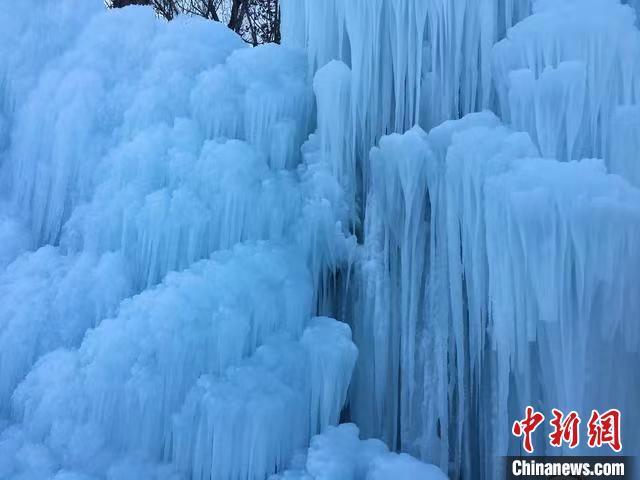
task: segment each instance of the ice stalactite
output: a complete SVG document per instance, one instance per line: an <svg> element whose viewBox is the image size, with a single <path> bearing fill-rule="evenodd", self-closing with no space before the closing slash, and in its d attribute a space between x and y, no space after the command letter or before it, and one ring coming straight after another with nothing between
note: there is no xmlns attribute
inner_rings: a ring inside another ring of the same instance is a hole
<svg viewBox="0 0 640 480"><path fill-rule="evenodd" d="M282 239L299 213L302 195L293 176L286 172L270 172L265 158L244 142L236 140L204 141L193 121L177 121L173 128L159 127L152 131L145 131L110 154L105 166L106 173L91 201L76 208L64 228L61 243L71 251L82 250L97 252L121 250L130 263L136 285L141 288L157 283L168 272L183 268L219 249L229 248L238 242L260 239Z"/></svg>
<svg viewBox="0 0 640 480"><path fill-rule="evenodd" d="M306 79L306 62L302 54L270 46L246 50L239 38L228 38L222 25L209 26L203 21L192 21L188 28L181 28L182 19L165 25L157 22L152 13L141 9L126 9L121 12L100 12L92 17L71 46L43 66L39 82L22 100L11 122L12 140L3 162L12 195L29 218L37 245L59 242L62 228L77 206L90 201L95 191L137 173L122 171L116 180L110 174L113 162L123 155L122 148L160 148L142 136L157 135L161 129L175 129L184 136L177 147L197 155L197 146L189 143L224 137L245 140L260 153L274 170L293 169L300 161L299 149L308 134L312 91ZM154 178L139 179L160 189L164 180L159 169ZM96 61L94 51L106 52L102 61ZM135 41L137 34L149 37L145 42ZM127 29L128 35L119 34L119 29Z"/></svg>
<svg viewBox="0 0 640 480"><path fill-rule="evenodd" d="M492 102L491 48L495 42L504 36L507 29L529 14L532 9L530 0L468 1L439 0L435 2L408 0L384 0L351 2L342 0L322 2L289 0L283 3L283 37L285 44L304 47L308 52L310 69L314 72L333 59L344 61L352 70L350 120L353 125L358 158L363 158L381 135L394 131L401 133L419 122L426 127L434 126L444 120L490 106Z"/></svg>
<svg viewBox="0 0 640 480"><path fill-rule="evenodd" d="M189 394L182 410L175 418L172 439L172 457L179 469L190 473L190 477L196 479L263 479L285 466L296 450L309 443L310 436L337 422L341 407L344 402L357 351L351 340L348 326L327 318L317 318L310 321L299 342L278 338L266 341L249 360L230 369L222 378L203 376Z"/></svg>
<svg viewBox="0 0 640 480"><path fill-rule="evenodd" d="M563 160L590 157L604 157L610 166L609 151L625 147L613 145L617 140L614 123L618 106L636 106L640 101L640 33L634 24L636 19L633 10L615 0L591 0L585 2L565 1L540 1L536 3L535 13L510 29L507 38L495 45L493 54L496 84L503 120L512 122L515 127L529 132L545 155ZM626 161L636 163L636 158L630 150Z"/></svg>
<svg viewBox="0 0 640 480"><path fill-rule="evenodd" d="M18 5L13 5L9 2L0 3L0 17L11 18L11 22L4 22L0 31L0 55L2 59L0 66L0 156L9 138L3 138L2 124L5 123L5 137L9 133L8 129L14 119L17 107L25 102L29 94L38 82L38 74L49 60L59 55L74 42L85 20L100 11L101 6L96 3L79 0L72 0L56 6L48 3L38 5L38 14L33 16L34 6L31 2L22 2ZM42 38L47 38L48 42L43 42Z"/></svg>
<svg viewBox="0 0 640 480"><path fill-rule="evenodd" d="M639 35L632 10L614 1L581 2L431 2L428 6L399 2L344 3L336 1L322 3L289 1L283 4L285 41L305 47L318 83L350 92L351 104L338 109L317 90L318 110L333 109L340 118L334 130L319 128L317 143L333 144L350 117L358 180L362 182L361 217L364 243L354 271L358 302L350 319L362 361L356 367L349 412L366 437L381 436L394 448L401 448L447 468L453 476L490 478L495 474L494 452L514 452L515 444L509 437L509 420L521 416L522 399L548 390L545 407L556 401L568 408L559 393L566 387L512 381L513 376L562 371L560 360L551 363L548 350L555 348L576 359L573 367L593 365L580 356L585 340L558 344L551 339L526 337L521 345L498 343L501 333L495 326L500 308L510 309L507 299L493 295L492 282L502 282L507 272L488 260L488 236L511 223L505 212L491 209L485 195L493 179L527 162L560 175L563 167L555 161L539 159L540 155L564 160L603 155L609 170L637 184L635 145L638 95L637 51ZM584 166L572 165L564 186L552 186L544 175L537 178L537 188L569 192L539 211L562 225L590 217L576 210L566 216L566 204L601 195L625 226L612 234L623 252L635 241L635 214L628 214L637 193L627 184L584 161ZM570 249L558 275L570 279L549 297L560 303L565 296L570 304L576 275L590 276L587 270L575 270L583 260ZM367 161L368 148L383 134L408 131L416 121L427 127L487 107L500 109L504 118L481 112L433 129L428 135L411 130L404 137L384 136ZM550 270L552 261L541 251L519 259L518 268ZM572 317L589 316L578 304L600 304L602 290L592 289L564 313ZM633 295L623 294L615 302L623 306L610 325L627 322L625 312L636 312ZM568 177L592 178L603 190L572 188ZM604 365L616 356L606 345L589 360ZM573 336L583 328L578 319L562 323ZM542 331L548 319L539 311L530 322ZM594 325L588 342L592 351L601 337ZM635 290L629 277L617 286L619 292ZM637 384L631 370L626 370L622 383ZM634 359L638 351L632 341L625 354ZM533 286L521 282L517 291L524 296ZM596 245L598 232L580 230ZM571 385L574 377L563 371L563 383ZM328 25L328 41L320 34L322 25ZM597 381L609 381L600 366ZM516 132L502 125L502 121L531 135ZM402 164L411 164L410 175L403 174ZM584 395L599 404L594 393L585 391ZM598 206L585 204L595 217ZM625 388L610 380L612 390ZM618 258L606 260L623 268ZM332 59L340 59L349 69L334 63ZM412 114L417 101L421 114Z"/></svg>
<svg viewBox="0 0 640 480"><path fill-rule="evenodd" d="M471 115L457 122L447 122L427 135L419 130L410 131L402 137L395 135L384 137L371 154L372 183L368 192L365 252L359 274L359 301L354 317L354 337L364 360L356 368L352 398L353 418L368 436L381 436L391 444L445 466L451 462L458 466L469 447L467 433L462 433L462 425L467 422L469 394L468 334L476 349L481 349L482 322L465 325L463 309L467 299L462 286L462 269L453 262L450 268L448 229L455 227L448 217L447 202L452 193L445 162L449 146L458 131L476 127L496 128L500 121L490 113ZM474 241L479 233L458 232L451 237L459 239L463 234ZM529 153L535 154L535 148L530 144ZM462 247L451 247L453 254ZM478 298L476 302L486 302L486 298Z"/></svg>
<svg viewBox="0 0 640 480"><path fill-rule="evenodd" d="M430 197L427 185L432 155L425 142L426 134L418 127L401 136L397 134L382 138L380 147L372 150L370 163L371 183L367 207L366 239L372 251L370 259L365 260L362 286L366 300L361 313L364 325L354 323L354 333L357 343L363 346L362 361L358 364L353 397L353 418L364 430L367 436L379 434L393 447L409 448L396 428L396 419L400 418L401 428L407 428L414 409L419 408L412 391L421 372L419 345L422 328L424 297L424 271L428 270L429 252ZM367 375L370 365L375 365L374 377Z"/></svg>
<svg viewBox="0 0 640 480"><path fill-rule="evenodd" d="M353 127L350 121L351 97L351 70L342 62L334 60L322 67L315 75L313 82L316 99L318 124L316 133L320 143L319 149L320 155L320 160L331 166L332 174L338 179L345 193L349 197L344 200L355 209L356 203L356 194L358 189L354 147ZM350 217L355 221L358 213L352 210Z"/></svg>
<svg viewBox="0 0 640 480"><path fill-rule="evenodd" d="M640 204L638 161L638 34L632 8L610 0L372 0L282 0L284 46L247 47L224 26L183 16L165 24L141 7L105 12L100 2L24 0L19 6L0 5L0 293L9 299L0 309L0 478L87 480L261 478L273 473L284 479L386 480L407 477L443 478L434 463L455 478L495 478L498 456L521 452L508 427L531 401L543 411L618 407L624 411L625 451L638 450L638 355ZM342 419L357 422L366 441L354 425L326 428ZM586 156L605 159L566 162Z"/></svg>
<svg viewBox="0 0 640 480"><path fill-rule="evenodd" d="M116 13L119 23L105 11L87 17L90 21L83 26L72 45L44 65L37 84L18 107L12 126L12 139L4 165L10 182L11 195L29 219L36 245L58 241L62 227L76 206L90 199L102 159L109 150L126 139L132 128L140 129L173 121L174 117L187 115L188 95L197 73L214 63L223 61L232 50L241 45L223 41L224 29L209 29L199 22L189 29L159 24L150 12L135 9ZM142 33L150 39L145 42L136 41L135 36ZM180 54L189 44L193 55L185 56ZM94 55L96 50L106 52L99 62ZM123 27L129 34L120 34ZM119 54L126 49L127 55Z"/></svg>
<svg viewBox="0 0 640 480"><path fill-rule="evenodd" d="M441 160L444 164L445 200L440 204L441 210L440 216L446 218L446 227L440 230L445 239L439 255L446 255L446 276L438 282L449 281L448 297L444 304L436 297L437 291L430 295L439 306L438 312L449 311L450 315L442 342L449 345L453 353L442 351L436 354L429 363L441 365L449 358L449 367L439 374L449 373L448 405L430 401L422 414L428 419L436 417L448 424L446 437L450 446L450 459L456 466L456 474L468 479L476 470L489 479L494 473L497 465L492 459L496 452L506 452L507 445L499 443L496 438L506 438L499 427L491 427L491 423L498 421L508 422L510 413L504 400L509 390L508 370L495 371L487 343L493 332L489 326L492 310L488 281L492 274L492 264L487 261L485 187L486 179L505 170L514 159L526 157L537 157L537 149L526 134L513 132L500 125L498 118L485 114L438 127L431 132L430 137L450 144ZM478 458L465 455L469 451L479 452ZM436 441L433 430L435 426L431 421L431 441ZM441 413L449 411L449 416L444 418ZM434 281L441 275L436 271Z"/></svg>

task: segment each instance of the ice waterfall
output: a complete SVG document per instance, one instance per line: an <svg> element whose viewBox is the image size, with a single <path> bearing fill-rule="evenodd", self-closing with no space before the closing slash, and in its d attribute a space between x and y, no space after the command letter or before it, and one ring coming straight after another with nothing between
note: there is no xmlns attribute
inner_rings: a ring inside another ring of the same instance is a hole
<svg viewBox="0 0 640 480"><path fill-rule="evenodd" d="M380 480L424 478L496 478L498 456L521 453L509 427L531 402L540 410L621 409L625 454L640 454L640 372L640 283L640 39L636 0L282 0L283 44L249 48L221 24L182 17L166 24L140 6L106 12L100 0L0 1L0 478L19 480L190 480ZM538 441L537 453L554 453L546 442Z"/></svg>

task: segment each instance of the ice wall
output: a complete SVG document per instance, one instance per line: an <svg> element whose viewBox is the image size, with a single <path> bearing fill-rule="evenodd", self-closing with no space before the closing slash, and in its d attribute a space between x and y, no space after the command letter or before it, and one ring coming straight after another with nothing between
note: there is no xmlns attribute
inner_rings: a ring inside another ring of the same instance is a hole
<svg viewBox="0 0 640 480"><path fill-rule="evenodd" d="M638 357L637 327L629 327L637 313L634 243L638 241L637 176L638 31L633 9L616 1L456 2L308 2L291 0L283 3L285 43L305 46L314 76L319 116L318 141L339 172L356 171L356 179L343 182L355 191L356 231L362 245L357 258L348 314L361 355L354 374L349 413L366 437L381 437L391 446L436 463L456 478L494 478L496 454L519 452L509 433L510 421L521 417L526 399L538 398L543 408L581 409L587 417L594 405L636 402L640 381L631 367L614 376L606 373L621 355L634 365ZM638 418L630 412L626 429L637 430ZM587 157L604 157L604 163L588 160L559 164ZM629 449L638 449L638 439L630 433ZM466 115L488 107L501 116L485 113ZM460 116L425 133L415 123L427 128ZM623 269L614 281L605 270ZM616 307L605 314L599 306L615 303ZM333 112L332 123L323 120L324 112ZM575 378L590 377L579 386Z"/></svg>
<svg viewBox="0 0 640 480"><path fill-rule="evenodd" d="M495 456L520 451L510 434L510 424L534 398L541 409L576 409L588 417L592 408L621 405L626 412L627 446L633 451L638 445L634 427L639 421L632 406L639 394L637 373L633 367L609 372L622 356L630 366L636 363L640 350L637 340L638 288L634 278L639 259L634 245L640 240L640 192L620 177L608 174L599 161L565 162L541 159L528 135L507 130L493 114L484 113L445 123L428 133L412 131L383 138L371 155L372 181L368 201L364 256L359 273L359 311L354 312L354 337L365 360L357 366L350 411L367 436L381 436L400 448L447 468L454 477L472 478L475 471L490 479L496 471ZM376 183L378 168L383 182Z"/></svg>
<svg viewBox="0 0 640 480"><path fill-rule="evenodd" d="M14 9L5 1L0 6L0 28L4 40L1 59L0 148L1 208L0 295L0 478L48 479L219 478L230 452L238 456L226 465L240 478L262 478L287 464L294 450L307 447L310 436L339 421L357 354L348 325L325 318L313 318L317 310L328 309L335 289L330 283L339 266L348 265L355 245L348 233L349 205L331 164L307 133L312 123L312 86L308 77L305 54L276 46L249 49L225 26L192 18L162 23L145 7L106 11L99 0L78 6L71 0L54 7L53 2L24 2L25 10L13 24ZM240 408L228 433L241 437L212 452L213 464L198 456L211 446L197 440L207 427L213 439L232 416L214 414L234 396ZM66 33L51 43L48 38L58 27ZM202 421L189 423L186 416L197 410ZM24 43L27 56L15 55ZM284 447L270 450L271 440ZM274 413L281 417L274 429Z"/></svg>

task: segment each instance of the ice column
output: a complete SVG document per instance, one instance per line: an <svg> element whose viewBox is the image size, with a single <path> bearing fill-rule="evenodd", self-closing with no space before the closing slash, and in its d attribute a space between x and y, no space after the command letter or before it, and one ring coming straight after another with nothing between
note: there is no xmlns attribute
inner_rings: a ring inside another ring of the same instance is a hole
<svg viewBox="0 0 640 480"><path fill-rule="evenodd" d="M365 229L366 241L359 288L362 303L353 327L356 343L362 345L361 356L354 379L353 410L354 419L363 429L366 435L381 435L393 447L410 448L408 429L420 429L417 425L409 426L418 405L416 387L422 368L420 341L423 325L424 293L429 267L429 233L431 218L430 194L428 179L433 163L433 155L426 141L426 134L417 127L403 135L395 134L381 138L380 147L372 149L370 161L371 182ZM407 431L398 432L395 425L399 416L400 428Z"/></svg>

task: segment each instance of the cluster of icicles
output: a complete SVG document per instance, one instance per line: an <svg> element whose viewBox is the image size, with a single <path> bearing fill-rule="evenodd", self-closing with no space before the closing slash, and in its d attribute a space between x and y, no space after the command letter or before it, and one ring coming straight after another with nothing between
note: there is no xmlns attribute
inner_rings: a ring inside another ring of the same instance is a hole
<svg viewBox="0 0 640 480"><path fill-rule="evenodd" d="M640 400L640 282L640 37L637 1L626 5L617 0L438 0L286 1L282 7L285 44L305 48L314 77L321 151L353 204L354 223L361 245L343 318L351 324L359 355L350 391L349 413L365 437L383 438L390 446L440 466L454 478L496 478L501 455L522 453L521 441L510 434L511 425L531 404L543 412L576 410L587 419L592 409L621 409L626 453L640 452L640 417L635 406ZM541 432L536 444L536 453L560 454ZM594 454L584 441L577 452Z"/></svg>
<svg viewBox="0 0 640 480"><path fill-rule="evenodd" d="M0 2L0 477L15 480L265 480L378 480L464 478L495 478L499 456L520 453L519 439L510 437L510 424L532 403L541 410L621 409L625 454L640 453L640 370L640 282L640 36L633 7L611 0L282 0L284 46L248 47L222 25L190 17L162 23L146 7L105 11L100 0ZM551 449L541 440L537 453Z"/></svg>

